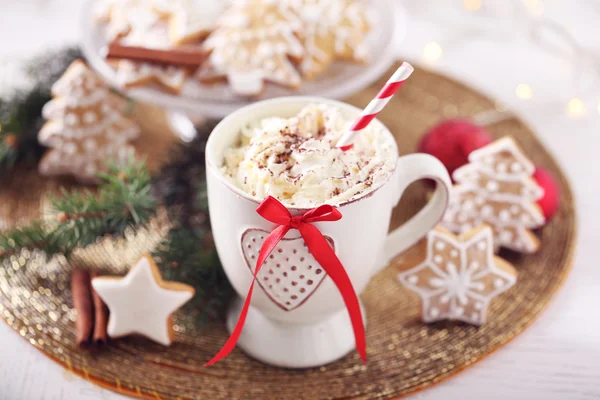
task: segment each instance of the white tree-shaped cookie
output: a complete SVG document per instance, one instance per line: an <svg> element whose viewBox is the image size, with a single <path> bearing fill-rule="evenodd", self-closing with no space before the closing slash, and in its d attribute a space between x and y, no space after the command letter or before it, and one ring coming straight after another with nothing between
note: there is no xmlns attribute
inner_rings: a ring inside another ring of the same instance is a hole
<svg viewBox="0 0 600 400"><path fill-rule="evenodd" d="M44 156L39 165L40 172L44 175L72 175L82 182L94 182L99 172L105 171L109 163L123 163L134 153L133 147L127 143L139 135L139 127L124 115L128 107L127 101L112 93L108 87L80 60L74 61L64 74L52 87L53 99L43 107L43 117L48 120L42 127L37 137L41 144L51 148Z"/></svg>
<svg viewBox="0 0 600 400"><path fill-rule="evenodd" d="M235 92L247 96L256 96L262 92L265 81L292 88L300 87L301 78L292 61L299 61L305 52L295 33L299 26L297 18L284 4L268 0L248 0L236 4L222 17L219 29L212 33L204 43L204 48L212 53L209 58L197 75L200 81L209 83L226 78Z"/></svg>
<svg viewBox="0 0 600 400"><path fill-rule="evenodd" d="M367 8L364 2L355 0L281 0L290 6L299 17L302 23L301 36L305 50L305 56L300 65L301 74L308 79L313 78L327 68L336 59L341 59L365 62L368 56L368 50L365 40L370 27Z"/></svg>
<svg viewBox="0 0 600 400"><path fill-rule="evenodd" d="M543 225L545 221L541 210L535 201L543 195L543 190L531 177L535 170L535 166L525 155L512 138L505 137L471 153L468 164L456 170L453 175L458 184L453 187L449 208L441 225L454 232L464 233L484 223L492 227L496 246L508 248L518 252L531 253L537 251L540 245L539 239L530 231Z"/></svg>
<svg viewBox="0 0 600 400"><path fill-rule="evenodd" d="M494 255L492 230L488 227L483 226L458 237L438 227L428 234L425 260L414 267L399 274L400 281L408 288L418 293L422 301L422 317L424 322L428 323L446 319L458 320L477 325L483 324L486 320L487 308L493 298L512 287L516 282L516 271L509 263Z"/></svg>

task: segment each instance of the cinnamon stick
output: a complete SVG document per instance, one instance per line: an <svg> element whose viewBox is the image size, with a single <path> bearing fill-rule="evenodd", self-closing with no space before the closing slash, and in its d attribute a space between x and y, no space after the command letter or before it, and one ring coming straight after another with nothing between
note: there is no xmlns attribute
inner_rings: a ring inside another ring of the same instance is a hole
<svg viewBox="0 0 600 400"><path fill-rule="evenodd" d="M188 47L164 49L155 49L133 46L127 46L123 45L118 42L111 42L108 47L107 58L123 59L127 59L135 61L140 61L163 64L170 64L185 67L191 67L195 68L202 64L207 57L208 53L196 47Z"/></svg>
<svg viewBox="0 0 600 400"><path fill-rule="evenodd" d="M75 322L76 336L76 341L79 346L88 345L91 336L93 323L93 303L92 296L90 275L87 270L79 269L73 269L71 277L71 288L74 308L77 312L77 317Z"/></svg>
<svg viewBox="0 0 600 400"><path fill-rule="evenodd" d="M102 300L96 291L92 288L92 298L94 309L94 321L93 336L92 340L95 346L101 347L108 342L107 330L108 310L107 306ZM91 273L91 279L99 275L96 273Z"/></svg>

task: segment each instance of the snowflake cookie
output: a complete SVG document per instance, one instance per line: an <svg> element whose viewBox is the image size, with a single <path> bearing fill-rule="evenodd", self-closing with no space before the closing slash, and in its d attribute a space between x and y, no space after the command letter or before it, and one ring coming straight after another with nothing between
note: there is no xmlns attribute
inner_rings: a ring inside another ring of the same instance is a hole
<svg viewBox="0 0 600 400"><path fill-rule="evenodd" d="M235 4L221 17L219 29L212 33L204 43L204 49L211 52L209 59L200 69L197 77L201 82L210 83L227 79L235 93L246 96L257 96L262 92L265 80L289 88L298 88L301 83L301 78L293 63L301 60L304 54L304 49L296 34L300 27L298 17L283 3L270 0L247 0Z"/></svg>
<svg viewBox="0 0 600 400"><path fill-rule="evenodd" d="M125 116L129 104L126 100L112 93L109 87L81 60L75 60L64 74L52 87L53 99L44 106L42 113L44 118L48 120L42 127L38 135L38 141L43 145L51 148L40 161L39 170L42 175L52 176L57 175L72 175L82 182L88 183L96 181L98 173L106 171L109 163L125 163L135 151L129 142L139 136L139 126Z"/></svg>
<svg viewBox="0 0 600 400"><path fill-rule="evenodd" d="M493 298L511 288L516 282L517 273L513 266L501 258L494 255L493 233L490 227L482 226L459 236L438 227L429 233L427 239L425 260L413 267L399 274L399 279L404 286L418 294L422 301L422 320L427 323L443 320L458 320L477 325L485 324L488 305Z"/></svg>
<svg viewBox="0 0 600 400"><path fill-rule="evenodd" d="M541 243L531 230L543 226L545 220L542 211L535 201L543 196L543 190L532 178L535 168L534 164L528 159L513 139L509 137L505 137L469 154L469 163L454 172L453 177L458 184L452 189L449 207L443 219L442 226L454 232L463 233L485 223L493 229L495 243L497 247L503 247L523 253L532 253L538 250Z"/></svg>
<svg viewBox="0 0 600 400"><path fill-rule="evenodd" d="M299 66L303 76L308 79L313 78L328 68L333 61L337 59L365 62L368 57L368 48L366 42L366 38L370 28L369 19L369 11L364 2L357 0L282 0L283 3L288 4L298 16L301 22L300 34L305 50L305 56Z"/></svg>

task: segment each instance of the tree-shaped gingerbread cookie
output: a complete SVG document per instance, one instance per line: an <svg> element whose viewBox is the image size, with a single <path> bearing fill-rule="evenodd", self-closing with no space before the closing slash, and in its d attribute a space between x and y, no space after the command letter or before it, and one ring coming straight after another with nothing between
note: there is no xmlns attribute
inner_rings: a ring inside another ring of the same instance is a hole
<svg viewBox="0 0 600 400"><path fill-rule="evenodd" d="M545 221L541 210L536 202L543 194L543 190L532 178L535 168L534 164L529 160L511 137L505 137L469 154L469 163L454 172L453 177L458 184L453 188L449 207L441 226L458 233L464 233L485 223L493 228L495 247L503 247L525 253L532 253L538 250L541 243L531 230L542 226Z"/></svg>
<svg viewBox="0 0 600 400"><path fill-rule="evenodd" d="M300 71L305 78L312 79L324 71L337 59L364 62L368 59L368 48L366 38L370 29L369 12L366 2L358 0L283 0L282 2L290 5L301 21L300 37L305 49L305 56L299 66Z"/></svg>
<svg viewBox="0 0 600 400"><path fill-rule="evenodd" d="M301 78L292 61L301 61L305 50L295 34L300 26L297 16L284 3L265 0L249 0L244 2L237 3L221 17L221 27L211 34L203 45L204 49L211 52L209 59L199 70L198 78L201 82L210 83L224 79L228 80L232 88L237 94L245 96L258 96L263 90L265 80L289 88L298 88L301 82Z"/></svg>
<svg viewBox="0 0 600 400"><path fill-rule="evenodd" d="M44 106L42 114L47 121L40 130L38 137L40 144L51 148L44 156L39 165L40 173L47 176L62 175L73 175L80 181L87 183L94 182L98 173L105 171L110 163L124 163L133 153L135 149L128 143L139 135L139 127L130 119L125 116L128 106L126 100L113 93L84 62L78 60L73 62L64 74L52 87L53 99Z"/></svg>

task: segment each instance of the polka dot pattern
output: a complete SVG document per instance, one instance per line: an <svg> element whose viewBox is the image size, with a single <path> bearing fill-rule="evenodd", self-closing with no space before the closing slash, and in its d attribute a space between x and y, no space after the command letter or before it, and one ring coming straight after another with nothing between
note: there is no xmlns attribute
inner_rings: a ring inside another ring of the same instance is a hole
<svg viewBox="0 0 600 400"><path fill-rule="evenodd" d="M280 241L275 249L266 259L257 276L257 282L271 300L281 308L287 311L296 309L309 299L326 277L326 273L308 250L301 236L296 238L285 238ZM241 246L244 256L250 270L253 274L260 250L269 232L256 229L249 229L242 235ZM326 239L335 251L334 243L332 239L326 236Z"/></svg>

